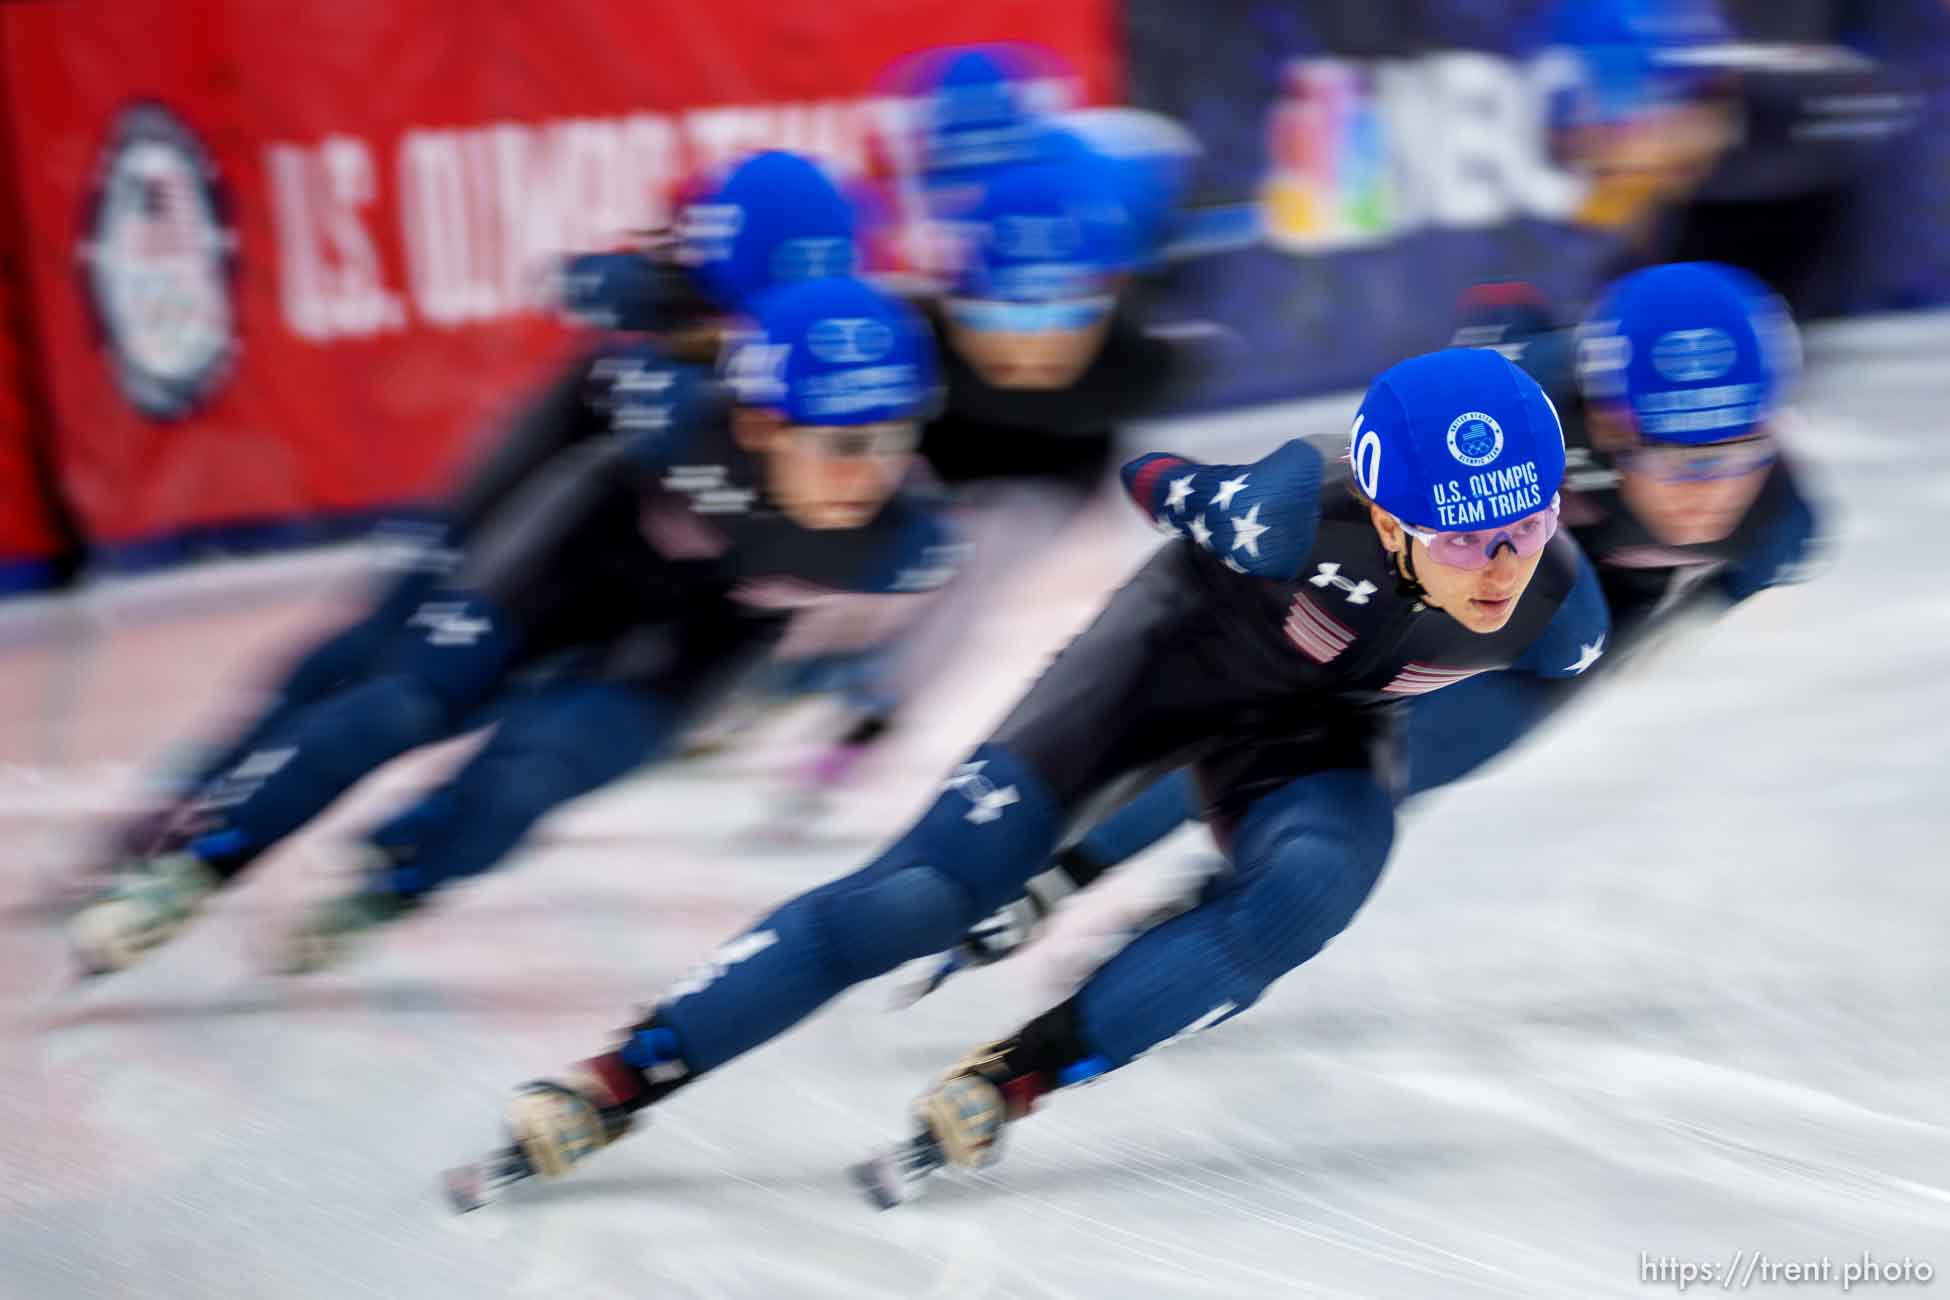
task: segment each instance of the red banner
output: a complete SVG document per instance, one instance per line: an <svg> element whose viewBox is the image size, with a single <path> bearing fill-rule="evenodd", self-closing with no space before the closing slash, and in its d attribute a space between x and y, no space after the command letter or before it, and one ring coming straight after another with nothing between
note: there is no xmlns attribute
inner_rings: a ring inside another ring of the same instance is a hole
<svg viewBox="0 0 1950 1300"><path fill-rule="evenodd" d="M39 487L39 479L30 449L30 409L26 396L30 374L13 325L23 304L16 302L5 266L11 259L4 233L0 231L0 593L47 586L54 577L49 566L58 545Z"/></svg>
<svg viewBox="0 0 1950 1300"><path fill-rule="evenodd" d="M597 247L665 215L670 189L694 168L758 147L802 148L858 172L878 150L895 150L905 105L875 96L876 82L896 58L929 44L1010 39L1045 45L1079 73L1084 97L1107 97L1116 72L1111 0L841 0L807 7L737 0L687 7L592 0L367 1L326 6L234 5L215 0L121 0L116 5L5 4L1 102L20 148L19 179L61 476L90 537L115 546L208 525L355 511L436 493L479 431L560 355L564 339L539 310L540 268L561 249Z"/></svg>
<svg viewBox="0 0 1950 1300"><path fill-rule="evenodd" d="M48 586L53 576L50 564L57 549L57 539L42 492L42 481L32 453L35 417L29 394L36 376L22 342L28 331L30 305L21 289L26 245L17 227L20 211L16 172L11 164L13 139L0 112L0 593Z"/></svg>

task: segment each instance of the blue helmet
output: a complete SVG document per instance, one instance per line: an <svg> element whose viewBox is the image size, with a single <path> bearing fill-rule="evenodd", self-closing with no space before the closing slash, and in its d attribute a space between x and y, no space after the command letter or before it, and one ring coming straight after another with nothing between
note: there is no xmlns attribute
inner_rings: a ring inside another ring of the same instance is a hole
<svg viewBox="0 0 1950 1300"><path fill-rule="evenodd" d="M1577 49L1590 78L1572 114L1575 121L1609 123L1627 120L1645 110L1695 94L1711 78L1694 56L1701 48L1728 42L1732 36L1715 0L1564 0L1548 22L1547 41Z"/></svg>
<svg viewBox="0 0 1950 1300"><path fill-rule="evenodd" d="M949 48L932 52L916 63L913 92L921 95L919 148L921 169L928 174L963 173L1022 162L1034 157L1039 115L1029 103L1028 85L1036 73L1033 53L1026 47L990 45Z"/></svg>
<svg viewBox="0 0 1950 1300"><path fill-rule="evenodd" d="M1104 293L1111 277L1133 266L1137 253L1133 224L1117 196L1117 184L1109 161L1087 150L1064 165L1044 161L1003 169L994 176L968 222L971 238L956 290L964 296L1013 302L1042 302Z"/></svg>
<svg viewBox="0 0 1950 1300"><path fill-rule="evenodd" d="M842 276L778 285L755 298L749 308L756 328L730 351L724 370L741 404L777 408L793 424L854 425L925 417L935 405L938 387L935 347L926 323L908 305L854 277Z"/></svg>
<svg viewBox="0 0 1950 1300"><path fill-rule="evenodd" d="M851 203L817 165L802 156L781 150L758 153L733 168L710 195L686 205L679 219L679 257L720 308L743 311L749 299L775 283L851 273L857 264L855 216Z"/></svg>
<svg viewBox="0 0 1950 1300"><path fill-rule="evenodd" d="M1180 206L1201 150L1196 138L1178 122L1161 114L1128 107L1103 107L1069 111L1057 117L1042 138L1042 154L1047 161L1101 168L1132 223L1136 256L1143 261L1155 261L1176 230Z"/></svg>
<svg viewBox="0 0 1950 1300"><path fill-rule="evenodd" d="M1372 382L1350 432L1349 453L1358 487L1377 505L1407 524L1439 531L1470 531L1504 525L1548 506L1560 486L1566 460L1559 416L1538 384L1523 370L1491 349L1452 348L1411 358L1386 370Z"/></svg>
<svg viewBox="0 0 1950 1300"><path fill-rule="evenodd" d="M1623 401L1632 411L1641 439L1690 445L1745 437L1778 407L1799 374L1800 352L1795 328L1783 304L1754 276L1726 265L1702 262L1661 265L1631 273L1609 285L1578 335L1579 384L1588 401Z"/></svg>

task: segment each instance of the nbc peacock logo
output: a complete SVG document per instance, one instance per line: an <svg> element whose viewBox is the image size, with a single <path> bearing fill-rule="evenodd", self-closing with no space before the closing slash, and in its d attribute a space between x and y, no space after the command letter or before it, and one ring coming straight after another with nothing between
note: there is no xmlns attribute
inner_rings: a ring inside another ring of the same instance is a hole
<svg viewBox="0 0 1950 1300"><path fill-rule="evenodd" d="M1281 95L1269 112L1266 127L1267 170L1260 186L1267 238L1276 245L1301 251L1361 245L1386 238L1395 224L1389 167L1387 127L1376 95L1371 67L1339 58L1292 59L1283 67Z"/></svg>

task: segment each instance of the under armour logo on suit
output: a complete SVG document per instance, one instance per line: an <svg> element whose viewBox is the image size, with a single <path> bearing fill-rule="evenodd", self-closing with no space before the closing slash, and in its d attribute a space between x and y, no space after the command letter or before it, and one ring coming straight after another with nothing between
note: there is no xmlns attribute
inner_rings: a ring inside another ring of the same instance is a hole
<svg viewBox="0 0 1950 1300"><path fill-rule="evenodd" d="M1345 592L1350 603L1358 605L1367 605L1370 596L1378 590L1374 584L1365 580L1355 581L1340 575L1341 564L1334 562L1320 562L1316 574L1307 580L1318 589L1333 585Z"/></svg>
<svg viewBox="0 0 1950 1300"><path fill-rule="evenodd" d="M466 613L466 604L461 602L433 602L422 605L409 622L409 626L428 628L428 643L437 646L471 646L494 627L487 618L469 617Z"/></svg>
<svg viewBox="0 0 1950 1300"><path fill-rule="evenodd" d="M997 788L981 771L987 765L985 760L960 765L943 787L960 791L973 805L966 815L966 821L977 824L983 824L997 820L1006 808L1021 801L1019 793L1014 784Z"/></svg>

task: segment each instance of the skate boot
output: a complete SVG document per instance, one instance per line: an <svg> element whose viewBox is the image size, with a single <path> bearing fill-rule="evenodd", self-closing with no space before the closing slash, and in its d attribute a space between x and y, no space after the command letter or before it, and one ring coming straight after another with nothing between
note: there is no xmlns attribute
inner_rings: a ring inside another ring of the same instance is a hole
<svg viewBox="0 0 1950 1300"><path fill-rule="evenodd" d="M1009 1038L980 1048L945 1074L913 1104L913 1136L849 1171L878 1209L890 1209L919 1195L933 1175L951 1167L974 1171L992 1165L999 1156L999 1142L1004 1125L1027 1115L1038 1098L1056 1086L1054 1077L1042 1071L1023 1073L1011 1063L1021 1040Z"/></svg>
<svg viewBox="0 0 1950 1300"><path fill-rule="evenodd" d="M286 937L275 961L275 969L284 974L305 974L342 964L370 938L374 930L415 912L427 899L427 891L401 888L396 855L374 845L365 845L366 868L355 891L316 904Z"/></svg>
<svg viewBox="0 0 1950 1300"><path fill-rule="evenodd" d="M636 1113L689 1081L690 1071L677 1054L675 1033L653 1020L637 1027L618 1050L576 1064L557 1078L532 1082L519 1088L506 1109L508 1143L484 1159L447 1171L444 1183L450 1202L463 1213L491 1202L506 1188L531 1177L560 1178L589 1156L613 1143L632 1127Z"/></svg>
<svg viewBox="0 0 1950 1300"><path fill-rule="evenodd" d="M94 975L123 970L179 932L222 881L214 869L195 854L182 850L143 859L118 873L112 885L75 915L68 926L69 943L85 971Z"/></svg>
<svg viewBox="0 0 1950 1300"><path fill-rule="evenodd" d="M628 1069L613 1056L593 1058L569 1069L556 1079L535 1081L522 1086L508 1104L506 1118L511 1142L521 1153L534 1175L549 1178L565 1176L575 1165L622 1136L632 1126L633 1112L624 1104L635 1096L636 1084L614 1076L618 1068Z"/></svg>

